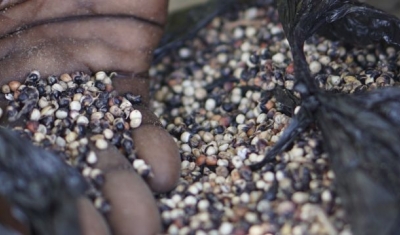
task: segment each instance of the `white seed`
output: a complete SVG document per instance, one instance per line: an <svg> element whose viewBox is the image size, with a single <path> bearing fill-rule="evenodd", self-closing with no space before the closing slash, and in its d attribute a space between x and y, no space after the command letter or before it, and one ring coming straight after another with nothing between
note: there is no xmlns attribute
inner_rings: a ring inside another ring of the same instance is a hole
<svg viewBox="0 0 400 235"><path fill-rule="evenodd" d="M33 121L38 121L40 118L40 111L36 108L34 108L31 113L30 116L30 120Z"/></svg>
<svg viewBox="0 0 400 235"><path fill-rule="evenodd" d="M133 161L133 165L134 169L138 170L138 169L144 165L146 165L145 161L142 159L137 159Z"/></svg>
<svg viewBox="0 0 400 235"><path fill-rule="evenodd" d="M66 119L64 118L68 117L68 113L67 111L63 109L60 109L56 111L55 116L59 119Z"/></svg>
<svg viewBox="0 0 400 235"><path fill-rule="evenodd" d="M107 85L112 84L112 81L110 77L105 77L103 81L103 83Z"/></svg>
<svg viewBox="0 0 400 235"><path fill-rule="evenodd" d="M84 125L88 125L89 123L89 121L87 117L82 115L80 115L77 119L77 124Z"/></svg>
<svg viewBox="0 0 400 235"><path fill-rule="evenodd" d="M5 84L4 86L3 84L1 91L2 89L2 93L6 94L10 93L11 90L9 85Z"/></svg>
<svg viewBox="0 0 400 235"><path fill-rule="evenodd" d="M88 138L84 137L86 138L81 138L79 141L80 144L83 145L87 145L89 143Z"/></svg>
<svg viewBox="0 0 400 235"><path fill-rule="evenodd" d="M54 114L56 110L52 105L50 105L46 107L41 110L40 115L43 116L50 116Z"/></svg>
<svg viewBox="0 0 400 235"><path fill-rule="evenodd" d="M97 139L95 143L95 145L98 149L102 150L107 149L108 145L108 142L104 139Z"/></svg>
<svg viewBox="0 0 400 235"><path fill-rule="evenodd" d="M91 120L99 120L103 118L104 117L104 113L102 112L94 112L91 116Z"/></svg>
<svg viewBox="0 0 400 235"><path fill-rule="evenodd" d="M62 137L58 136L56 139L55 143L60 147L65 147L66 146L66 142Z"/></svg>
<svg viewBox="0 0 400 235"><path fill-rule="evenodd" d="M285 56L281 53L276 53L276 54L272 56L272 58L273 62L278 63L283 63L285 59Z"/></svg>
<svg viewBox="0 0 400 235"><path fill-rule="evenodd" d="M81 110L81 105L79 101L72 101L69 106L70 108L70 110L79 111Z"/></svg>
<svg viewBox="0 0 400 235"><path fill-rule="evenodd" d="M130 116L130 124L131 128L135 128L139 127L142 121L142 115L140 111L138 110L134 110L130 113L129 118Z"/></svg>
<svg viewBox="0 0 400 235"><path fill-rule="evenodd" d="M107 75L104 71L100 71L95 74L95 79L98 81L103 81L107 76Z"/></svg>
<svg viewBox="0 0 400 235"><path fill-rule="evenodd" d="M183 143L187 143L190 139L191 135L190 132L183 132L180 137L180 139Z"/></svg>
<svg viewBox="0 0 400 235"><path fill-rule="evenodd" d="M47 129L43 124L39 124L38 129L37 127L37 132L39 132L45 135L47 134Z"/></svg>
<svg viewBox="0 0 400 235"><path fill-rule="evenodd" d="M49 102L46 97L41 97L38 102L39 107L42 109L48 106L49 106Z"/></svg>
<svg viewBox="0 0 400 235"><path fill-rule="evenodd" d="M114 106L111 106L109 110L111 114L115 116L116 117L121 117L123 115L123 111L116 105L112 105Z"/></svg>
<svg viewBox="0 0 400 235"><path fill-rule="evenodd" d="M124 110L125 109L131 107L132 107L132 105L130 101L129 101L125 98L124 97L120 105L120 109Z"/></svg>
<svg viewBox="0 0 400 235"><path fill-rule="evenodd" d="M103 132L103 134L106 139L110 139L113 138L114 134L112 130L107 128L108 129L104 129Z"/></svg>
<svg viewBox="0 0 400 235"><path fill-rule="evenodd" d="M54 91L58 91L60 92L64 91L64 89L59 83L54 83L56 84L53 84L51 88L53 92Z"/></svg>
<svg viewBox="0 0 400 235"><path fill-rule="evenodd" d="M72 132L70 132L66 135L65 139L67 143L70 143L76 140L78 136L76 132L70 131Z"/></svg>
<svg viewBox="0 0 400 235"><path fill-rule="evenodd" d="M70 88L76 88L78 85L72 81L68 82L67 83L67 87Z"/></svg>
<svg viewBox="0 0 400 235"><path fill-rule="evenodd" d="M5 99L9 101L15 100L14 99L14 98L13 94L9 93L7 94L5 94Z"/></svg>
<svg viewBox="0 0 400 235"><path fill-rule="evenodd" d="M243 124L245 121L245 116L242 114L240 114L236 116L236 122L239 124Z"/></svg>
<svg viewBox="0 0 400 235"><path fill-rule="evenodd" d="M76 150L79 146L80 145L78 141L77 142L76 140L68 144L68 148L72 150Z"/></svg>
<svg viewBox="0 0 400 235"><path fill-rule="evenodd" d="M87 156L86 158L86 162L91 165L95 164L96 162L97 164L97 157L94 151L90 151Z"/></svg>
<svg viewBox="0 0 400 235"><path fill-rule="evenodd" d="M45 138L45 135L43 133L37 132L36 132L33 137L33 140L38 143L42 142Z"/></svg>
<svg viewBox="0 0 400 235"><path fill-rule="evenodd" d="M77 111L73 110L69 112L69 116L72 120L76 120L80 115L81 114Z"/></svg>
<svg viewBox="0 0 400 235"><path fill-rule="evenodd" d="M85 170L82 171L82 175L85 177L89 177L92 171L92 168L91 167L87 167L83 169Z"/></svg>
<svg viewBox="0 0 400 235"><path fill-rule="evenodd" d="M210 111L214 110L216 106L216 102L215 99L210 98L206 100L205 105L205 109L209 111Z"/></svg>

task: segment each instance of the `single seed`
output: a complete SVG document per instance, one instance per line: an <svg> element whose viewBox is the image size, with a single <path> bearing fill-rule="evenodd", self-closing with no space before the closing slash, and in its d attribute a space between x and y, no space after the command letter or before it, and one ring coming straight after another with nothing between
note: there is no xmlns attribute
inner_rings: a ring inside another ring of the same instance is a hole
<svg viewBox="0 0 400 235"><path fill-rule="evenodd" d="M114 105L110 107L109 112L115 116L113 117L121 117L123 115L123 111L116 105Z"/></svg>
<svg viewBox="0 0 400 235"><path fill-rule="evenodd" d="M133 165L134 169L138 170L139 168L147 164L145 162L143 159L135 159L137 160L133 161Z"/></svg>
<svg viewBox="0 0 400 235"><path fill-rule="evenodd" d="M130 120L130 126L131 128L135 128L139 127L142 121L142 115L140 111L138 110L133 110L130 114L129 116Z"/></svg>
<svg viewBox="0 0 400 235"><path fill-rule="evenodd" d="M108 129L104 129L103 132L103 134L105 138L110 140L111 139L112 139L114 134L112 130L107 128Z"/></svg>
<svg viewBox="0 0 400 235"><path fill-rule="evenodd" d="M95 145L98 149L102 150L107 149L108 145L108 142L106 140L102 139L98 139L97 141L96 139Z"/></svg>
<svg viewBox="0 0 400 235"><path fill-rule="evenodd" d="M70 143L76 140L78 136L78 134L76 132L72 131L70 132L66 135L65 139L67 143Z"/></svg>
<svg viewBox="0 0 400 235"><path fill-rule="evenodd" d="M120 105L120 109L124 110L124 109L132 107L132 103L128 100L125 98L124 97Z"/></svg>
<svg viewBox="0 0 400 235"><path fill-rule="evenodd" d="M60 76L60 80L64 82L68 82L72 81L72 78L69 74L65 73Z"/></svg>
<svg viewBox="0 0 400 235"><path fill-rule="evenodd" d="M9 86L11 91L15 92L20 87L21 83L18 81L12 81L8 84Z"/></svg>
<svg viewBox="0 0 400 235"><path fill-rule="evenodd" d="M69 104L70 110L79 111L81 110L81 103L79 101L75 101L75 100L73 101Z"/></svg>
<svg viewBox="0 0 400 235"><path fill-rule="evenodd" d="M9 85L6 84L2 86L2 93L6 94L10 93L11 90Z"/></svg>
<svg viewBox="0 0 400 235"><path fill-rule="evenodd" d="M86 126L87 125L89 124L89 121L87 117L82 115L80 115L77 119L77 121L76 119L77 124Z"/></svg>
<svg viewBox="0 0 400 235"><path fill-rule="evenodd" d="M100 71L95 74L95 79L99 81L103 81L107 76L107 75L104 71Z"/></svg>
<svg viewBox="0 0 400 235"><path fill-rule="evenodd" d="M34 108L31 113L30 116L30 120L34 121L38 121L39 120L41 116L40 111L36 108Z"/></svg>
<svg viewBox="0 0 400 235"><path fill-rule="evenodd" d="M55 114L56 116L56 118L60 119L64 119L68 117L68 112L67 110L62 108L62 109L57 110Z"/></svg>
<svg viewBox="0 0 400 235"><path fill-rule="evenodd" d="M97 157L94 151L90 151L86 158L86 162L91 165L95 164L96 162L97 164Z"/></svg>
<svg viewBox="0 0 400 235"><path fill-rule="evenodd" d="M103 118L104 117L104 113L102 112L94 112L91 116L91 120L99 120Z"/></svg>
<svg viewBox="0 0 400 235"><path fill-rule="evenodd" d="M51 88L53 92L54 91L57 92L57 91L60 92L64 91L64 88L58 83L54 83L56 84L53 84Z"/></svg>

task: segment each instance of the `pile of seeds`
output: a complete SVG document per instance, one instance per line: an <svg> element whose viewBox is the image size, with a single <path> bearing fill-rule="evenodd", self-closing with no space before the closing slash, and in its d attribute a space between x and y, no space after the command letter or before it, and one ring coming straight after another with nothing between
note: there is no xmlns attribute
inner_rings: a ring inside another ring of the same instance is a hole
<svg viewBox="0 0 400 235"><path fill-rule="evenodd" d="M238 12L229 12L226 16L217 17L195 37L176 50L164 56L160 62L153 65L150 74L156 81L154 85L154 110L179 145L182 161L181 167L182 171L180 182L175 190L157 198L166 234L282 234L351 235L351 229L334 184L336 177L330 167L328 157L324 150L321 136L318 130L311 129L300 137L290 149L276 157L276 161L253 173L245 166L261 160L265 154L277 141L290 120L290 113L277 101L273 91L276 87L292 90L294 81L290 50L274 8L267 6L258 8L254 7ZM305 50L310 69L321 88L338 93L353 93L399 84L399 53L394 48L374 46L363 48L350 48L342 43L315 36L308 40Z"/></svg>
<svg viewBox="0 0 400 235"><path fill-rule="evenodd" d="M79 72L72 74L63 74L59 77L53 76L41 78L39 71L32 71L27 77L24 83L14 81L2 86L2 91L9 102L5 114L12 126L15 120L23 120L22 126L14 126L14 130L18 131L23 136L31 140L35 144L53 152L70 165L79 170L89 183L89 188L86 193L100 211L105 212L109 211L110 207L107 201L99 190L104 182L104 175L100 169L94 168L98 160L95 152L90 148L90 141L99 151L107 148L109 143L116 146L126 157L144 178L151 174L150 168L143 160L135 158L134 145L131 131L141 125L142 117L140 111L134 109L134 105L141 103L141 97L130 93L121 96L117 94L112 85L112 74L108 75L103 72L98 72L92 77L86 74Z"/></svg>

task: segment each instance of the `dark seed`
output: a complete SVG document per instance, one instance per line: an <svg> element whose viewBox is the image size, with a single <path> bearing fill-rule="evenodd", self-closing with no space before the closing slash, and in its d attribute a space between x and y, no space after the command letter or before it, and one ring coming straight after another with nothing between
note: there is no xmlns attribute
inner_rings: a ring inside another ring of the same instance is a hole
<svg viewBox="0 0 400 235"><path fill-rule="evenodd" d="M125 96L125 98L131 102L133 104L137 104L141 103L141 96L139 95L134 95L131 93L126 93Z"/></svg>
<svg viewBox="0 0 400 235"><path fill-rule="evenodd" d="M47 79L47 81L48 85L52 85L56 83L57 81L58 83L58 78L55 76L49 76Z"/></svg>

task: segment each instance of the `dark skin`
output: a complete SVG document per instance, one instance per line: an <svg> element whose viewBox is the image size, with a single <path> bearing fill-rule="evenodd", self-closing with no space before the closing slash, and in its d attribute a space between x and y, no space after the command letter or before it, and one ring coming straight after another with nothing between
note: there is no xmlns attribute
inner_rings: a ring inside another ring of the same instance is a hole
<svg viewBox="0 0 400 235"><path fill-rule="evenodd" d="M143 118L141 126L134 131L133 138L138 156L146 161L152 168L154 177L145 182L133 169L127 160L113 147L98 152L99 162L96 167L105 172L106 181L102 190L114 209L104 218L86 198L79 199L79 209L83 235L130 234L155 234L161 231L161 219L152 193L167 192L175 187L180 175L180 161L178 149L173 139L161 126L158 119L149 108L149 80L147 74L152 58L152 52L157 45L163 33L163 27L166 21L168 0L67 0L10 0L0 2L0 72L1 86L12 80L23 81L27 73L33 70L39 70L42 77L82 71L90 74L97 71L118 72L113 81L114 87L119 93L130 92L141 95L143 99L143 105L134 107L142 112ZM29 235L26 225L11 220L15 229ZM10 126L15 124L3 122L3 125ZM3 100L0 107L5 108L6 104ZM0 200L0 204L6 206L4 200Z"/></svg>

